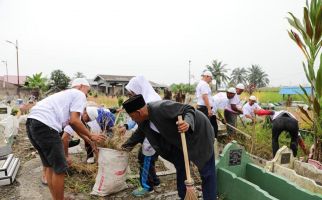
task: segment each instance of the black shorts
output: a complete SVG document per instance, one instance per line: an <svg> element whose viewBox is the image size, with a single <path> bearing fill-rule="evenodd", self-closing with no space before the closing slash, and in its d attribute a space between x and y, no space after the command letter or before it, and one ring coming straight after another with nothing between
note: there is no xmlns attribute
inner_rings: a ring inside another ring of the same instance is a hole
<svg viewBox="0 0 322 200"><path fill-rule="evenodd" d="M67 169L67 164L64 152L63 143L62 143L60 134L54 129L49 127L36 119L32 119L28 118L26 123L27 133L30 140L32 144L38 151L44 167L48 167L53 168L54 172L57 174L65 173Z"/></svg>

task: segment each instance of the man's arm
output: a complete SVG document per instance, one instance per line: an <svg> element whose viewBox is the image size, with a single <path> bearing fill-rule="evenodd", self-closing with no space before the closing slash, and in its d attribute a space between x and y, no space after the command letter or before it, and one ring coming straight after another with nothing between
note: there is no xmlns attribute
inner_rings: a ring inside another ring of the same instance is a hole
<svg viewBox="0 0 322 200"><path fill-rule="evenodd" d="M193 133L195 125L194 123L195 119L195 109L191 106L187 104L183 104L176 102L167 100L163 100L165 101L160 102L160 105L156 115L159 115L165 118L174 119L178 119L178 115L182 115L183 119L183 122L187 122L189 126L188 127L189 130L190 128ZM186 132L186 131L187 130L183 131Z"/></svg>
<svg viewBox="0 0 322 200"><path fill-rule="evenodd" d="M136 144L141 143L143 143L145 136L143 132L144 131L142 131L138 128L137 128L130 138L123 144L122 143L122 148L128 151L132 150Z"/></svg>
<svg viewBox="0 0 322 200"><path fill-rule="evenodd" d="M69 158L68 150L69 146L70 134L69 134L66 132L64 132L61 139L62 139L62 142L63 144L65 157L68 164L69 165L71 165L71 160Z"/></svg>
<svg viewBox="0 0 322 200"><path fill-rule="evenodd" d="M240 114L243 114L242 110L238 109L236 104L231 104L231 106L232 110Z"/></svg>
<svg viewBox="0 0 322 200"><path fill-rule="evenodd" d="M85 136L91 140L91 141L100 142L104 141L106 140L106 136L102 134L91 134L89 131L81 121L80 118L80 113L78 112L71 112L70 117L70 119L69 123L74 130L80 135Z"/></svg>
<svg viewBox="0 0 322 200"><path fill-rule="evenodd" d="M203 101L204 99L205 106L206 106L208 111L208 115L209 117L212 116L212 112L209 100L208 95L209 94L203 94L202 97Z"/></svg>

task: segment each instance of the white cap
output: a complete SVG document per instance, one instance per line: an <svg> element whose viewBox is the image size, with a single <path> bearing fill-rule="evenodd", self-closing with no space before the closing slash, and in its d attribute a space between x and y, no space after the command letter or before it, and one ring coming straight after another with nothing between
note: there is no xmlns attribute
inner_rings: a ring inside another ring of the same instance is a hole
<svg viewBox="0 0 322 200"><path fill-rule="evenodd" d="M249 101L250 100L256 101L258 99L256 97L252 95L252 96L249 97Z"/></svg>
<svg viewBox="0 0 322 200"><path fill-rule="evenodd" d="M208 76L212 77L212 73L209 71L204 71L202 75L203 76Z"/></svg>
<svg viewBox="0 0 322 200"><path fill-rule="evenodd" d="M236 85L236 89L239 89L244 90L245 88L246 87L242 84L240 83Z"/></svg>
<svg viewBox="0 0 322 200"><path fill-rule="evenodd" d="M77 78L73 80L71 86L72 87L73 87L77 86L82 85L90 87L90 85L88 81L84 78Z"/></svg>
<svg viewBox="0 0 322 200"><path fill-rule="evenodd" d="M97 107L89 106L90 107L86 107L86 110L88 117L89 115L90 121L96 120L96 119L98 116L98 112L97 108L98 109Z"/></svg>
<svg viewBox="0 0 322 200"><path fill-rule="evenodd" d="M226 91L229 93L237 94L236 93L236 89L232 87L231 87Z"/></svg>

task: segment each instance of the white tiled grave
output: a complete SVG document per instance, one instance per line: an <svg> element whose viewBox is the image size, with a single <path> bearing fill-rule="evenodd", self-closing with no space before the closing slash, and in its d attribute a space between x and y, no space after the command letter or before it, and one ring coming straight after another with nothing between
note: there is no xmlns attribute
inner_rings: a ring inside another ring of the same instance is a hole
<svg viewBox="0 0 322 200"><path fill-rule="evenodd" d="M16 175L20 165L20 161L19 159L14 157L13 154L9 154L9 155L4 157L0 159L0 186L3 185L8 185L13 183L15 179Z"/></svg>

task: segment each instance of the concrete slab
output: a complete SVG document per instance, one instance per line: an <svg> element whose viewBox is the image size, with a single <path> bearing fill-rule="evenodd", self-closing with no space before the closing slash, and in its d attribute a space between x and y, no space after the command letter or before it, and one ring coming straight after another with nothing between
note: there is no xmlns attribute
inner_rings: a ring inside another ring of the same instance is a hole
<svg viewBox="0 0 322 200"><path fill-rule="evenodd" d="M39 157L37 157L25 163L20 171L19 171L17 180L20 184L20 185L17 190L21 199L28 200L50 200L51 195L50 194L49 189L48 187L41 184L42 165Z"/></svg>

